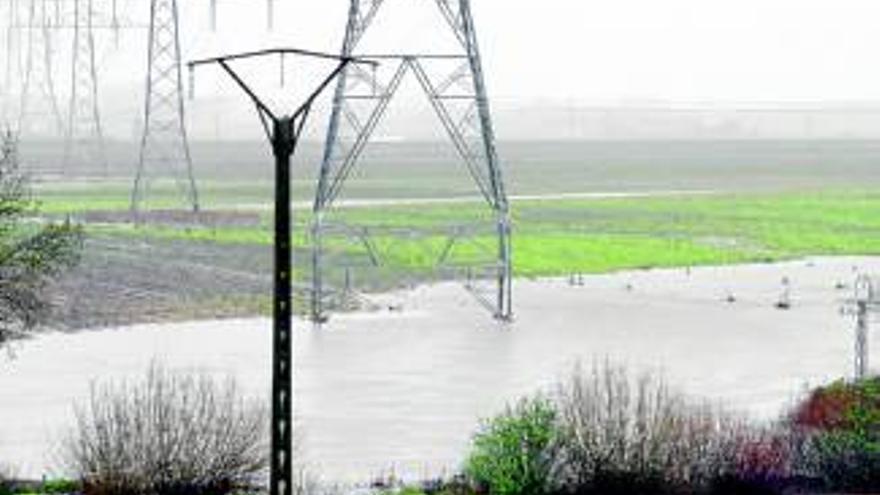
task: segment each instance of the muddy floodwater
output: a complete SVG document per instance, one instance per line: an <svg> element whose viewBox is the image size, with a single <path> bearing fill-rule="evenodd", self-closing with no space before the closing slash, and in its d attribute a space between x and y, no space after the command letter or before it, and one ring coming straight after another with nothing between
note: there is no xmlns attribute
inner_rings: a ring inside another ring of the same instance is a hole
<svg viewBox="0 0 880 495"><path fill-rule="evenodd" d="M478 420L494 412L519 395L550 386L576 362L608 359L629 364L630 368L660 370L672 384L696 396L718 401L759 418L773 418L808 386L852 374L853 319L839 311L858 271L880 273L880 258L819 258L768 265L641 271L583 277L583 285L562 279L515 282L515 323L500 326L457 284L442 284L384 297L396 310L335 316L320 329L298 322L295 342L296 418L302 458L330 480L360 481L391 469L410 478L456 469ZM141 326L70 334L47 334L15 346L13 358L0 357L0 461L17 465L21 474L33 477L52 472L55 442L72 419L72 403L86 398L91 380L141 375L151 359L158 358L176 368L196 368L236 377L251 394L268 397L271 322L265 318ZM786 311L774 307L783 290L782 278L789 280L792 308ZM871 335L870 348L880 349L880 330Z"/></svg>

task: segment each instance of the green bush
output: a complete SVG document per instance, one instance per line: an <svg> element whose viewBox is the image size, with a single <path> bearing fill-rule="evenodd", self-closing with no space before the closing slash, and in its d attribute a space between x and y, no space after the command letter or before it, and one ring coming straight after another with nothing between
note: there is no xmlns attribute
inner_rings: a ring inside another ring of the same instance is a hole
<svg viewBox="0 0 880 495"><path fill-rule="evenodd" d="M472 450L465 464L465 473L476 483L494 495L539 495L547 492L552 462L551 447L555 440L555 428L556 410L550 402L542 398L522 399L499 415L483 423L473 440Z"/></svg>
<svg viewBox="0 0 880 495"><path fill-rule="evenodd" d="M44 327L52 308L52 299L47 291L51 281L59 277L78 263L82 248L83 235L81 227L67 222L61 224L32 221L36 205L32 199L27 175L22 171L19 156L17 135L7 129L0 133L0 349L12 340L24 337L26 333Z"/></svg>
<svg viewBox="0 0 880 495"><path fill-rule="evenodd" d="M60 494L75 493L80 491L80 485L76 480L62 479L55 479L53 480L47 480L41 484L39 492L42 494Z"/></svg>

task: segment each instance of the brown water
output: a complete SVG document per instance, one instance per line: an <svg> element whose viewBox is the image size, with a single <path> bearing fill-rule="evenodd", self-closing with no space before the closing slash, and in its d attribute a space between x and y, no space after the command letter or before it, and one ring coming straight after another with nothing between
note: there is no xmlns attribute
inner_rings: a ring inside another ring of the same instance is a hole
<svg viewBox="0 0 880 495"><path fill-rule="evenodd" d="M497 325L458 285L444 284L382 297L403 307L402 311L338 315L320 330L299 323L296 341L296 419L305 459L328 479L358 481L391 469L412 478L456 468L479 418L490 415L516 396L550 386L576 362L610 359L627 363L634 369L660 369L671 383L694 395L719 401L760 418L773 418L809 384L817 384L852 373L853 320L839 313L841 302L851 291L834 288L837 282L852 282L855 268L880 273L880 258L824 258L779 264L650 271L585 277L585 286L570 286L566 280L516 281L516 322L508 326ZM0 360L0 460L18 465L23 475L40 476L52 467L52 444L71 419L71 403L86 397L91 379L138 376L154 356L174 367L197 368L236 376L250 393L268 396L270 320L250 319L142 326L69 335L51 333L16 346L16 358ZM774 308L784 275L791 279L793 309L784 312ZM871 336L872 348L880 346L880 331ZM730 291L737 297L735 304L722 301Z"/></svg>

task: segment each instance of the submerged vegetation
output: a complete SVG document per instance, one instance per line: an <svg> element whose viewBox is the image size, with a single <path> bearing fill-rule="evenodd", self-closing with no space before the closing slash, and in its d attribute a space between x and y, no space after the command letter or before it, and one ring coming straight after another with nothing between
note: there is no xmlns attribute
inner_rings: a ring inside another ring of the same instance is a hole
<svg viewBox="0 0 880 495"><path fill-rule="evenodd" d="M576 199L564 198L517 200L512 202L514 275L520 277L564 276L625 270L777 261L812 255L880 255L880 190L841 190L735 194L729 193ZM197 317L255 315L268 307L273 231L266 195L256 194L261 182L242 184L238 189L227 183L209 182L206 188L207 208L195 219L181 211L157 210L142 223L133 223L121 186L95 184L91 195L88 184L60 186L43 185L39 191L43 209L56 218L70 214L84 225L88 235L87 258L64 291L79 298L68 306L82 308L66 316L72 327L93 326ZM447 202L372 205L368 203L331 210L324 222L336 231L324 237L326 287L378 292L471 274L468 267L492 268L497 251L493 220L485 203L460 199ZM311 274L311 214L308 205L298 202L294 208L294 255L298 297L305 298ZM117 298L118 291L105 293L106 280L119 281L132 296L118 302L116 314L106 314L104 300ZM472 237L460 236L463 226L473 221ZM156 199L160 208L170 196Z"/></svg>

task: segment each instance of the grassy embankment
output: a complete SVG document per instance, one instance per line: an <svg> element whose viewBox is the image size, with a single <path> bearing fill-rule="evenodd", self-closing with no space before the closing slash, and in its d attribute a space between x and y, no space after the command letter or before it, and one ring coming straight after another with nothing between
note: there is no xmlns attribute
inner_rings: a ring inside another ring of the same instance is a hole
<svg viewBox="0 0 880 495"><path fill-rule="evenodd" d="M826 192L614 199L524 201L513 204L515 271L518 276L564 275L575 272L596 273L625 269L769 261L809 255L880 254L880 191L834 191ZM447 237L434 231L478 217L488 220L485 206L478 203L449 204L342 209L330 219L354 224L417 229L432 233L410 241L378 233L372 239L388 264L415 271L427 270L446 245ZM87 230L96 234L125 237L130 236L224 244L268 244L272 241L268 211L264 209L255 225L196 227L149 225L136 228L122 224L93 224ZM55 213L127 209L128 201L113 188L102 190L50 190L40 196L44 211ZM235 204L266 203L265 196L256 195L258 188L239 190L219 186L206 189L205 204L218 209ZM452 262L476 258L493 245L491 230L486 230L476 243L458 242L449 256ZM328 245L355 256L365 254L363 245L330 238ZM308 233L309 211L299 211L296 216L296 232ZM305 248L308 240L302 234L296 238L297 248Z"/></svg>

